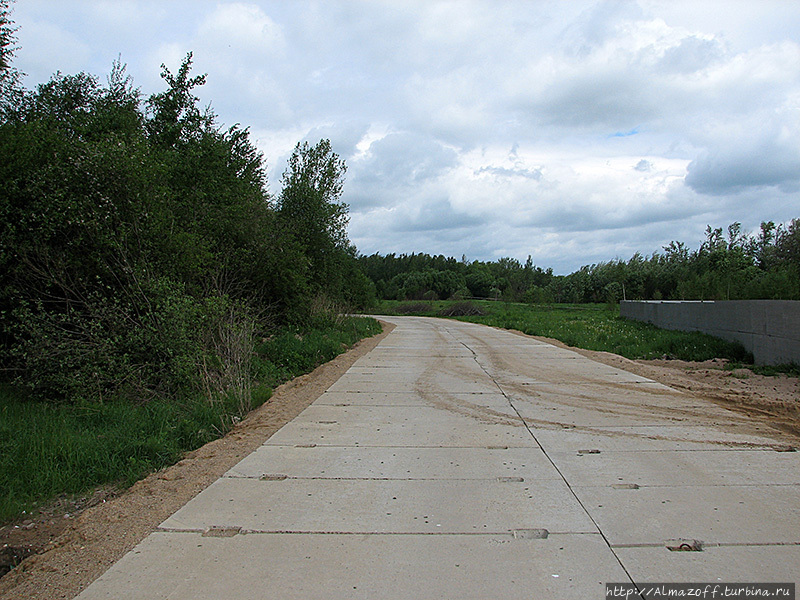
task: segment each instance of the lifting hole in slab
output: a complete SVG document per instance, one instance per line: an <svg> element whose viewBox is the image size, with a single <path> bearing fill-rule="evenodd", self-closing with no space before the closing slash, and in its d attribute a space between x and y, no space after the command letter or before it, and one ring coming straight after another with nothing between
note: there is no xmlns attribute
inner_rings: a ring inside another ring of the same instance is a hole
<svg viewBox="0 0 800 600"><path fill-rule="evenodd" d="M547 539L549 535L549 531L546 529L518 529L512 531L514 539Z"/></svg>
<svg viewBox="0 0 800 600"><path fill-rule="evenodd" d="M677 539L675 540L667 540L666 545L667 549L674 552L698 552L702 551L702 541L691 539Z"/></svg>
<svg viewBox="0 0 800 600"><path fill-rule="evenodd" d="M208 537L227 538L235 536L241 532L241 527L235 526L212 526L203 531L202 537Z"/></svg>

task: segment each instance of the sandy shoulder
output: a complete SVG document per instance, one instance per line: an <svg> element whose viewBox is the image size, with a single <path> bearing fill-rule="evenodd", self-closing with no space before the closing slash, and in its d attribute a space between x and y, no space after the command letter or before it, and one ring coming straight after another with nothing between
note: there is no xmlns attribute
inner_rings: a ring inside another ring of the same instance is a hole
<svg viewBox="0 0 800 600"><path fill-rule="evenodd" d="M692 362L677 360L631 360L612 353L586 350L568 346L558 340L537 336L527 336L576 352L591 359L641 376L709 400L725 408L744 414L769 425L788 435L787 440L794 446L800 445L800 379L784 375L764 376L754 373L748 369L725 370L726 361L718 359L700 362ZM514 331L520 335L527 335Z"/></svg>

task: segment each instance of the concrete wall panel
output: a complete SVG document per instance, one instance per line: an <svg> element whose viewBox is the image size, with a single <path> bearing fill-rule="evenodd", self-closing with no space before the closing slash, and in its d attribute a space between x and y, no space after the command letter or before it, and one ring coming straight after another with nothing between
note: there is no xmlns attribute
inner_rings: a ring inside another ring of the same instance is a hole
<svg viewBox="0 0 800 600"><path fill-rule="evenodd" d="M741 342L747 350L753 353L757 364L771 364L800 363L800 301L770 300L749 300L745 301L625 301L620 304L620 315L626 318L648 322L665 329L703 332L724 339Z"/></svg>

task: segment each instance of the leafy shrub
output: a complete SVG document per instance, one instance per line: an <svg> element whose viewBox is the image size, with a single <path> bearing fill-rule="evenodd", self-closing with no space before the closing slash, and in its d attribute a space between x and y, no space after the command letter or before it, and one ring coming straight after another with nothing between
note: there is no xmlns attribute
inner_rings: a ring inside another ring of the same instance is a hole
<svg viewBox="0 0 800 600"><path fill-rule="evenodd" d="M397 305L393 310L398 314L406 315L411 314L422 314L427 313L433 310L433 308L431 304L424 302L415 302L413 303L405 303Z"/></svg>

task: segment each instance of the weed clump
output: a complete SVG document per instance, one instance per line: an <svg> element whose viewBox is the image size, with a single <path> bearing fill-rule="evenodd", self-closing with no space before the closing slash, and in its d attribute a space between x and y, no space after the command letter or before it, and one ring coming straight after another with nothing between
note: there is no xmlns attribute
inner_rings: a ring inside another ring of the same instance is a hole
<svg viewBox="0 0 800 600"><path fill-rule="evenodd" d="M405 315L412 314L422 314L427 313L433 310L432 304L425 302L414 302L412 303L406 303L398 305L394 309L396 313Z"/></svg>
<svg viewBox="0 0 800 600"><path fill-rule="evenodd" d="M446 307L440 310L438 314L443 317L466 316L486 316L488 313L482 308L474 303L465 301L466 302L457 302Z"/></svg>

